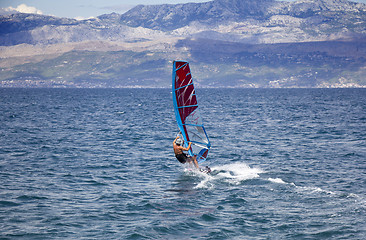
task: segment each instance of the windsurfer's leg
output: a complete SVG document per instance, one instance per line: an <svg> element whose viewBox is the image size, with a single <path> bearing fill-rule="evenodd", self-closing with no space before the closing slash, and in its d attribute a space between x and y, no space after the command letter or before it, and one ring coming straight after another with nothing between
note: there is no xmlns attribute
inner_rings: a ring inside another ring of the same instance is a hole
<svg viewBox="0 0 366 240"><path fill-rule="evenodd" d="M196 168L199 169L199 167L196 157L197 159L197 155L196 155L192 157L193 162Z"/></svg>

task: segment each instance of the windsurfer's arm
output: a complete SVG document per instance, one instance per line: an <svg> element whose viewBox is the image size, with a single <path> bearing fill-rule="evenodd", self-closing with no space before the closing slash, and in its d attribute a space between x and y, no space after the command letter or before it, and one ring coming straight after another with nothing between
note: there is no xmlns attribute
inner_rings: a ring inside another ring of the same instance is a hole
<svg viewBox="0 0 366 240"><path fill-rule="evenodd" d="M191 147L192 142L189 142L189 144L187 148L183 148L184 151L189 151L189 150Z"/></svg>

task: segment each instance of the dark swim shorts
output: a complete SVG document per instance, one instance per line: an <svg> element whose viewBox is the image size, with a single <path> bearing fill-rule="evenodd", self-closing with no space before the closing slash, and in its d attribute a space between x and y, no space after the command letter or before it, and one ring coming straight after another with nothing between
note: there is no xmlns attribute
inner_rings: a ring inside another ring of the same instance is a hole
<svg viewBox="0 0 366 240"><path fill-rule="evenodd" d="M175 155L179 162L183 164L186 163L188 158L186 154L182 153L183 154L179 154Z"/></svg>

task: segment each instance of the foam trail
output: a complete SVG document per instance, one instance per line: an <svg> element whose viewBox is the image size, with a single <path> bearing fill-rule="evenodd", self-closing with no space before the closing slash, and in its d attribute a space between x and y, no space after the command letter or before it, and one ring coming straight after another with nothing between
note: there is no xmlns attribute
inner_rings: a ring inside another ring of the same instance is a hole
<svg viewBox="0 0 366 240"><path fill-rule="evenodd" d="M250 168L247 164L243 163L232 163L234 164L230 164L221 166L213 167L213 170L220 172L216 175L218 176L225 179L229 180L231 183L235 183L239 184L242 181L251 179L256 178L258 178L260 173L264 173L261 169L255 168Z"/></svg>
<svg viewBox="0 0 366 240"><path fill-rule="evenodd" d="M206 174L207 173L199 173L202 174L202 175L204 179L193 188L197 189L204 188L212 189L214 186L213 182L212 184L213 177Z"/></svg>
<svg viewBox="0 0 366 240"><path fill-rule="evenodd" d="M267 180L274 183L281 184L287 184L292 186L295 187L296 191L300 193L317 193L315 192L330 194L335 194L334 192L322 189L318 187L310 187L306 186L302 187L303 186L297 186L297 185L293 183L289 183L284 181L280 178L268 178Z"/></svg>
<svg viewBox="0 0 366 240"><path fill-rule="evenodd" d="M296 191L300 193L308 193L312 194L313 193L318 193L335 194L334 192L322 189L318 187L298 186L294 183L288 183L284 181L280 178L268 178L267 180L274 183L281 184L287 184L292 186L295 187Z"/></svg>
<svg viewBox="0 0 366 240"><path fill-rule="evenodd" d="M268 178L268 181L275 183L282 184L289 184L287 183L280 178Z"/></svg>
<svg viewBox="0 0 366 240"><path fill-rule="evenodd" d="M333 195L337 194L336 193L331 191L322 189L318 187L305 187L307 186L303 187L297 186L295 185L296 188L299 193L307 193L311 194L316 193L323 193Z"/></svg>
<svg viewBox="0 0 366 240"><path fill-rule="evenodd" d="M212 188L217 180L223 181L227 182L231 184L238 185L243 181L251 179L258 178L260 173L264 173L261 169L249 167L246 163L234 163L232 164L223 165L215 166L211 167L213 173L209 174L204 174L200 173L204 179L195 187L198 188Z"/></svg>

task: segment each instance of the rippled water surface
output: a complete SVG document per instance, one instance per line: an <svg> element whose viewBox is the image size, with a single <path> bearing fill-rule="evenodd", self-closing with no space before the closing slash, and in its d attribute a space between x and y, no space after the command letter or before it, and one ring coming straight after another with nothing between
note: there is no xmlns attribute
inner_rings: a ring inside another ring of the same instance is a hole
<svg viewBox="0 0 366 240"><path fill-rule="evenodd" d="M170 89L0 89L0 239L365 239L366 232L366 89L289 89L285 90L225 89L198 89L197 94L204 121L213 146L207 163L214 171L209 175L192 171L178 162L172 153L172 142L178 130L175 122Z"/></svg>

